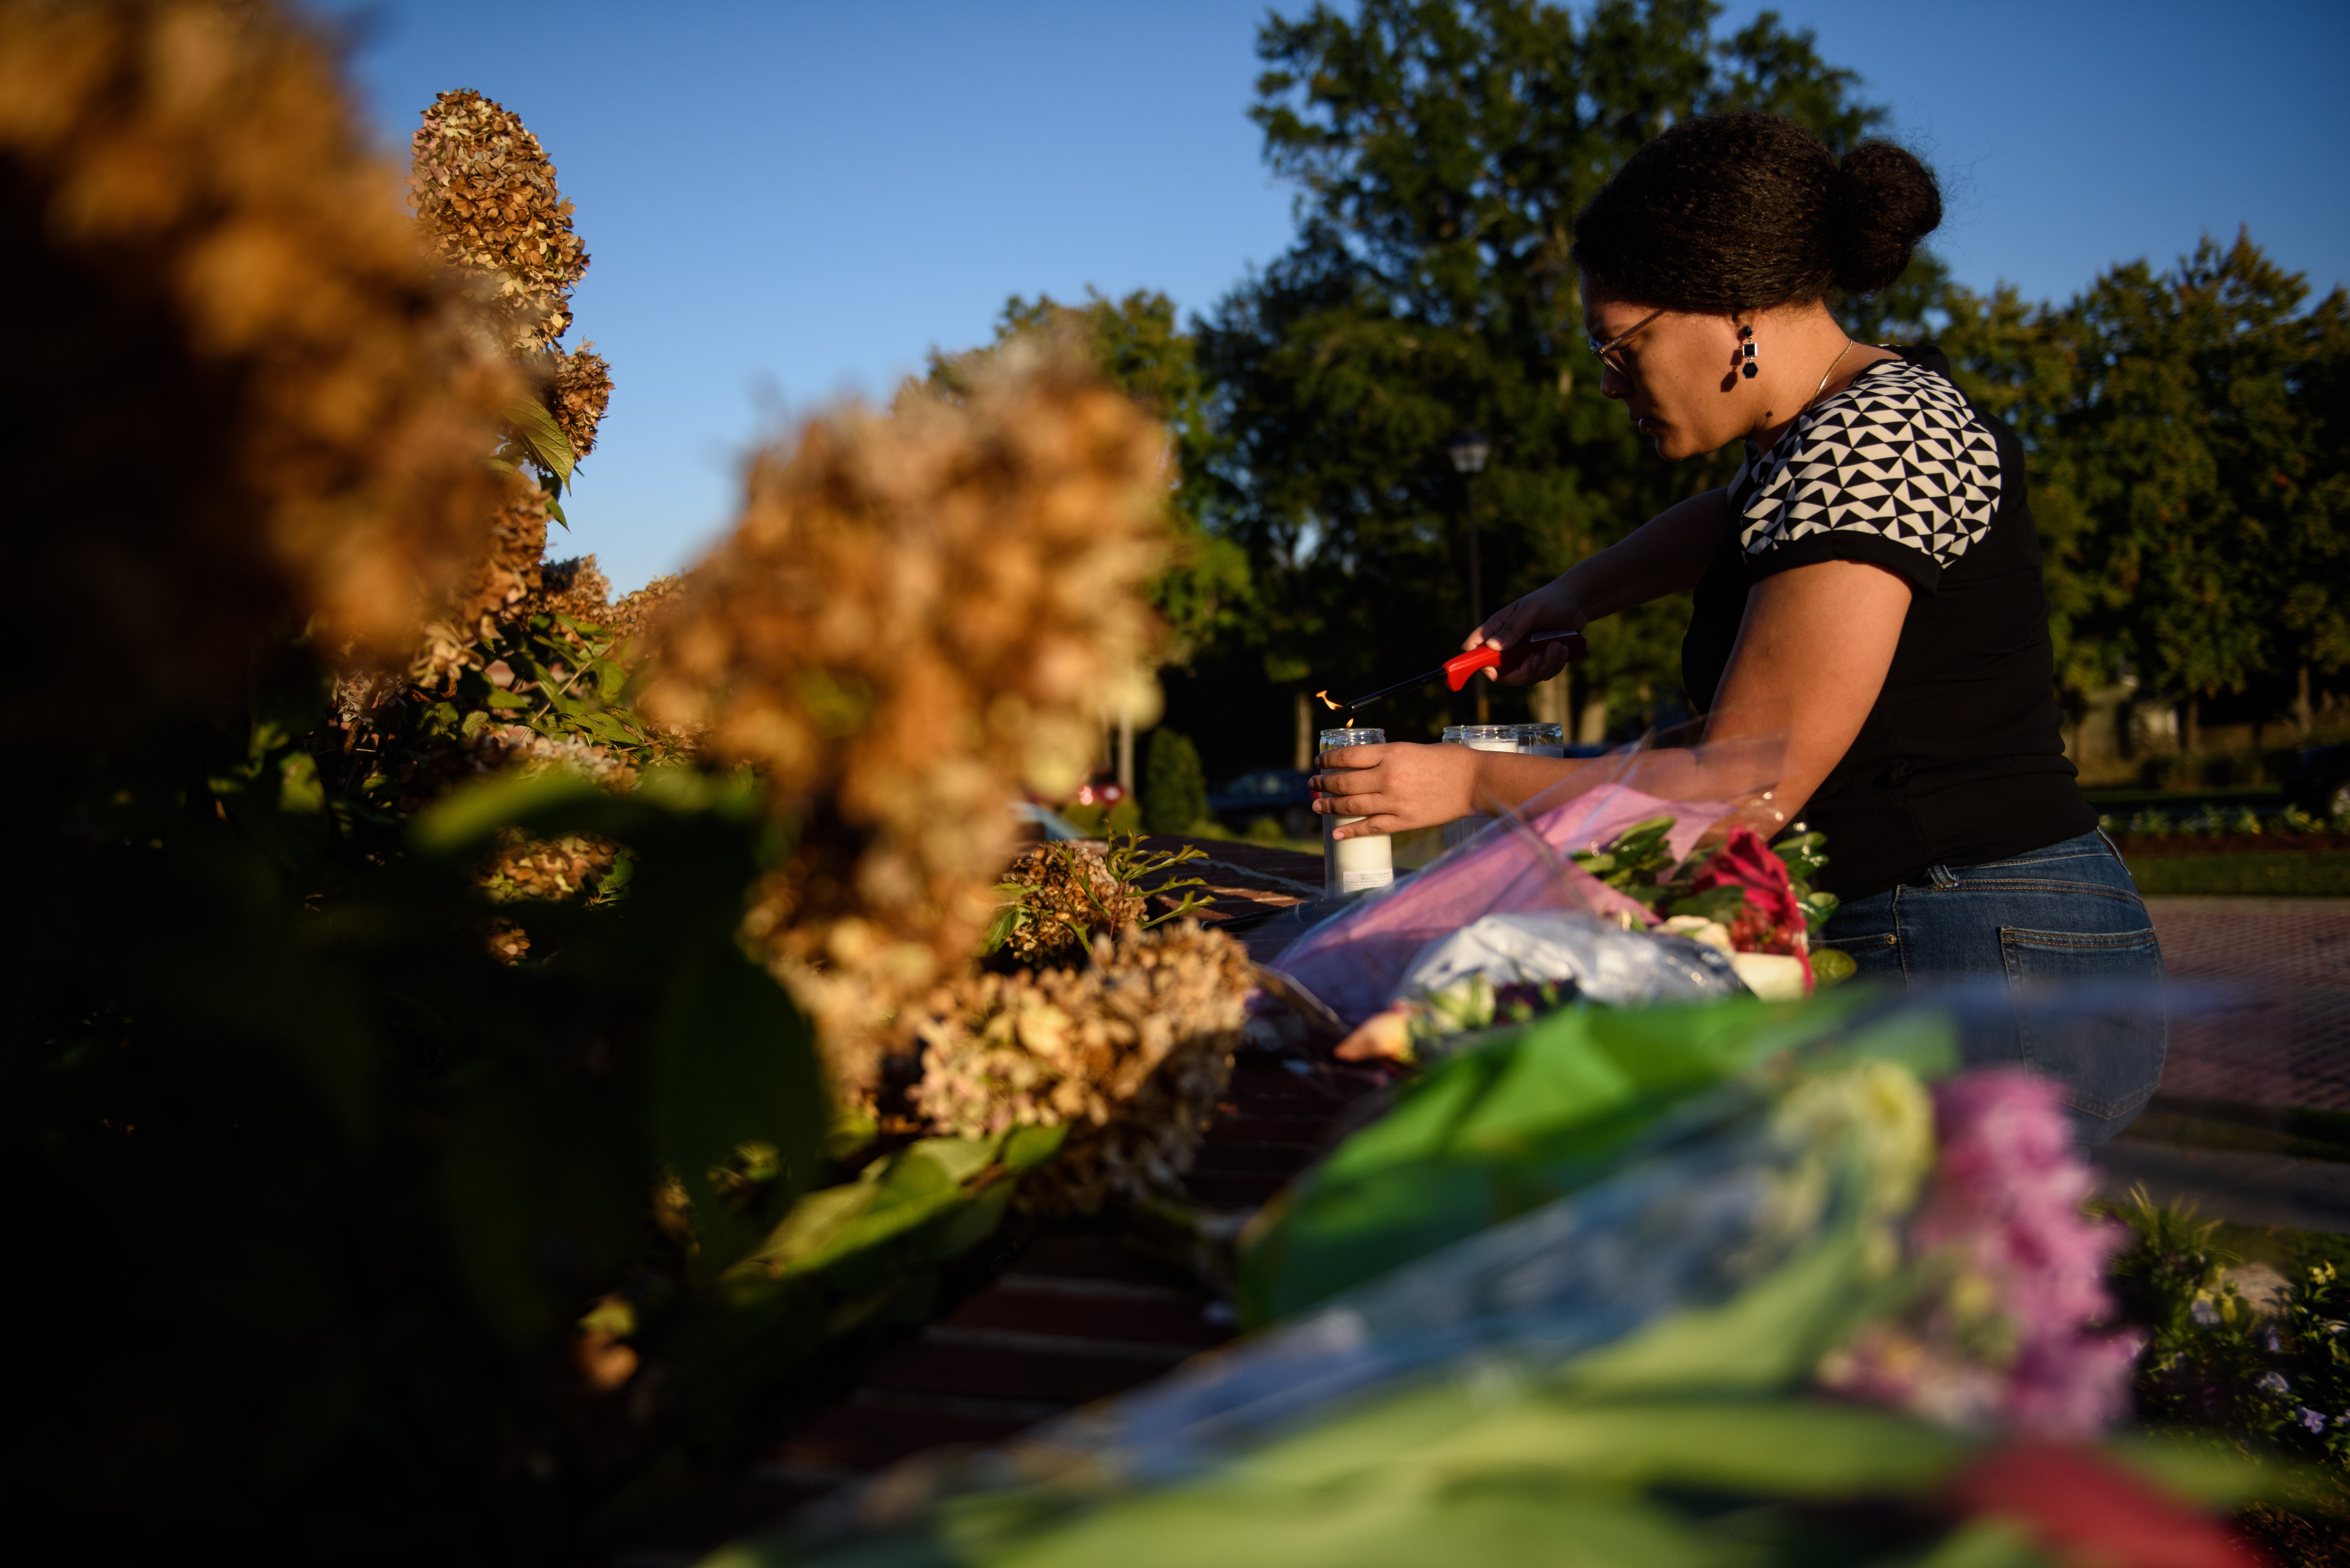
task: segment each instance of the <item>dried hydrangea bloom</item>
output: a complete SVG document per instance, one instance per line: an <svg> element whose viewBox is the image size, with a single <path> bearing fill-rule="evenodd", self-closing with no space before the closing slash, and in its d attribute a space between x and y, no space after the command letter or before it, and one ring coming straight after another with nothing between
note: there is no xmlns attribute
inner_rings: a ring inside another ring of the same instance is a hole
<svg viewBox="0 0 2350 1568"><path fill-rule="evenodd" d="M1129 400L1104 385L1079 346L1032 341L998 355L962 399L905 395L887 416L857 407L815 422L753 464L744 517L671 609L643 708L656 721L702 737L711 755L759 767L796 834L795 855L762 888L748 927L816 1020L837 1087L853 1099L872 1095L885 1054L906 1044L897 1010L970 964L1014 844L1010 804L1024 786L1051 796L1074 787L1089 763L1105 714L1146 711L1157 696L1146 661L1155 626L1141 590L1164 556L1164 432Z"/></svg>
<svg viewBox="0 0 2350 1568"><path fill-rule="evenodd" d="M514 610L539 588L549 522L546 494L534 486L521 486L493 514L489 549L476 566L473 583L455 607L453 618L468 638L489 635L496 619Z"/></svg>
<svg viewBox="0 0 2350 1568"><path fill-rule="evenodd" d="M541 586L548 519L546 494L530 483L515 483L489 514L489 527L481 552L455 593L421 629L411 673L418 681L429 683L479 659L473 644L495 635L498 621L521 611Z"/></svg>
<svg viewBox="0 0 2350 1568"><path fill-rule="evenodd" d="M588 835L569 835L552 839L534 837L514 829L502 830L497 846L475 879L492 903L508 903L525 900L567 901L591 893L614 867L619 846L608 839Z"/></svg>
<svg viewBox="0 0 2350 1568"><path fill-rule="evenodd" d="M1023 1183L1022 1201L1050 1212L1093 1213L1110 1202L1177 1193L1228 1078L1253 979L1246 951L1235 940L1187 920L1159 929L1096 940L1090 968L981 974L933 996L920 1031L924 1066L914 1101L940 1130L975 1138L1030 1125L1066 1125L1070 1131L1058 1157Z"/></svg>
<svg viewBox="0 0 2350 1568"><path fill-rule="evenodd" d="M514 113L470 88L439 94L411 140L412 171L408 184L418 219L442 260L485 278L493 294L493 308L510 352L529 356L554 352L570 323L569 296L590 261L573 226L573 205L559 195L554 168L538 140Z"/></svg>
<svg viewBox="0 0 2350 1568"><path fill-rule="evenodd" d="M559 359L546 393L548 407L577 458L585 459L594 449L598 428L608 406L612 387L608 363L588 344Z"/></svg>
<svg viewBox="0 0 2350 1568"><path fill-rule="evenodd" d="M13 295L39 304L12 317L9 379L18 389L2 434L10 516L41 521L20 529L16 570L33 583L26 641L48 659L51 717L70 728L87 712L119 733L141 710L234 700L255 643L317 618L335 643L404 658L416 624L478 561L504 483L484 464L515 373L477 334L460 285L423 254L396 200L397 172L374 158L318 41L265 7L186 0L6 1L0 8L0 244L10 259Z"/></svg>
<svg viewBox="0 0 2350 1568"><path fill-rule="evenodd" d="M595 555L540 564L538 588L520 608L527 614L550 613L597 628L610 645L610 657L633 669L644 649L650 626L682 592L684 579L676 574L654 578L640 588L614 598L608 577L602 572Z"/></svg>
<svg viewBox="0 0 2350 1568"><path fill-rule="evenodd" d="M603 625L610 608L610 581L601 571L594 554L541 565L541 589L535 607L573 619Z"/></svg>
<svg viewBox="0 0 2350 1568"><path fill-rule="evenodd" d="M627 646L649 642L653 627L684 594L685 577L673 574L650 579L644 587L616 598L597 620Z"/></svg>
<svg viewBox="0 0 2350 1568"><path fill-rule="evenodd" d="M472 742L470 750L482 771L512 771L527 775L558 768L576 773L608 790L624 792L634 787L639 778L635 766L613 752L577 736L547 737L521 724L487 727Z"/></svg>
<svg viewBox="0 0 2350 1568"><path fill-rule="evenodd" d="M1027 917L1008 937L1003 950L1015 962L1033 965L1057 961L1087 949L1097 936L1112 934L1143 919L1147 911L1147 897L1139 889L1122 885L1107 867L1102 845L1089 841L1039 845L1024 853L1007 875L1006 885L1019 888L1018 898Z"/></svg>

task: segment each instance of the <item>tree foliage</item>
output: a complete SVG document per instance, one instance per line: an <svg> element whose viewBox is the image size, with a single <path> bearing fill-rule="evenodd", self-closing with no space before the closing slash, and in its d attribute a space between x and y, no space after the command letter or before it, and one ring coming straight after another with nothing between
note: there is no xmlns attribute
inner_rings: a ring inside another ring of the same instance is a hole
<svg viewBox="0 0 2350 1568"><path fill-rule="evenodd" d="M1624 414L1600 396L1569 254L1572 216L1636 148L1675 118L1750 107L1790 116L1841 150L1884 118L1856 98L1856 77L1822 61L1810 33L1790 31L1770 12L1724 39L1710 31L1719 8L1701 0L1609 0L1585 16L1534 0L1369 0L1351 17L1326 5L1263 25L1256 119L1271 167L1297 185L1298 235L1291 249L1220 303L1201 329L1201 351L1226 440L1211 450L1219 525L1249 549L1264 671L1274 680L1357 690L1395 676L1401 648L1444 649L1471 625L1462 486L1443 452L1456 428L1473 424L1492 436L1492 459L1477 489L1487 611L1604 546L1682 495L1731 476L1725 455L1672 469L1645 452ZM1671 600L1600 626L1584 678L1636 710L1669 681L1685 605ZM1391 733L1443 722L1431 698L1389 720Z"/></svg>
<svg viewBox="0 0 2350 1568"><path fill-rule="evenodd" d="M1887 123L1854 77L1769 11L1724 36L1705 0L1609 0L1584 15L1531 0L1368 0L1265 21L1256 106L1268 165L1297 189L1291 248L1215 305L1195 330L1206 435L1185 445L1185 502L1202 530L1246 550L1252 607L1203 654L1222 683L1193 701L1232 725L1237 688L1364 690L1430 662L1471 624L1465 492L1444 451L1461 425L1488 431L1493 455L1475 491L1487 612L1619 537L1676 499L1729 478L1735 451L1669 467L1598 392L1567 254L1572 216L1638 145L1679 116L1746 108L1787 115L1840 151ZM2339 292L2305 309L2306 286L2241 236L2231 247L2206 242L2168 272L2141 262L2113 269L2068 304L2032 306L2006 288L1977 296L1926 252L1880 296L1831 302L1863 341L1942 341L1967 391L2019 428L2030 457L2062 685L2076 702L2126 673L2164 699L2241 695L2263 712L2282 707L2299 672L2337 676L2350 659L2344 469L2345 304ZM1675 693L1686 600L1675 597L1601 623L1576 686L1634 722ZM1391 734L1428 733L1448 718L1443 693L1430 691L1388 711Z"/></svg>
<svg viewBox="0 0 2350 1568"><path fill-rule="evenodd" d="M993 340L983 348L951 355L931 353L929 378L932 385L958 394L967 389L981 359L1022 334L1070 332L1085 342L1107 381L1140 402L1167 426L1174 471L1170 477L1169 508L1173 546L1172 560L1152 583L1149 597L1167 625L1166 661L1183 666L1209 641L1241 632L1250 602L1251 571L1245 552L1211 526L1206 495L1211 459L1222 438L1211 414L1194 335L1180 327L1175 304L1160 292L1137 291L1114 301L1090 290L1084 305L1061 305L1046 296L1010 298L998 317Z"/></svg>
<svg viewBox="0 0 2350 1568"><path fill-rule="evenodd" d="M2109 270L2067 305L2026 307L2010 288L1984 296L1947 289L1945 341L1965 389L2016 425L2028 449L2058 644L2060 680L2078 694L2129 674L2151 693L2188 700L2254 692L2274 711L2302 668L2333 675L2350 664L2350 476L2344 461L2345 368L2350 368L2350 300L2339 289L2306 309L2307 286L2242 234L2224 248L2208 237L2167 272L2138 260Z"/></svg>

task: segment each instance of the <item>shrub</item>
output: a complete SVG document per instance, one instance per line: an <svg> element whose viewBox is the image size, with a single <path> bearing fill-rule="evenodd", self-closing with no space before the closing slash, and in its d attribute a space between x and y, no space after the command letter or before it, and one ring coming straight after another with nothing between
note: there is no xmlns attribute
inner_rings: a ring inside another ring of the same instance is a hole
<svg viewBox="0 0 2350 1568"><path fill-rule="evenodd" d="M1182 834L1191 832L1209 816L1204 777L1198 752L1189 738L1172 729L1161 728L1152 733L1148 752L1141 809L1145 830L1153 834Z"/></svg>

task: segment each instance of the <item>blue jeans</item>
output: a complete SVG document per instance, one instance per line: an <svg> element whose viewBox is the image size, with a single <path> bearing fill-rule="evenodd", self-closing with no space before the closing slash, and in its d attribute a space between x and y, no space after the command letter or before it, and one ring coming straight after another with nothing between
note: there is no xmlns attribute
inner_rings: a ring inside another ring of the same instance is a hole
<svg viewBox="0 0 2350 1568"><path fill-rule="evenodd" d="M2132 1121L2159 1084L2168 1040L2163 961L2150 919L2122 859L2100 832L1982 865L1929 867L1921 879L1841 906L1818 940L1852 956L1861 977L1898 978L1913 986L1951 981L2005 981L1952 990L1967 1063L2016 1062L2063 1084L2080 1145L2095 1148Z"/></svg>

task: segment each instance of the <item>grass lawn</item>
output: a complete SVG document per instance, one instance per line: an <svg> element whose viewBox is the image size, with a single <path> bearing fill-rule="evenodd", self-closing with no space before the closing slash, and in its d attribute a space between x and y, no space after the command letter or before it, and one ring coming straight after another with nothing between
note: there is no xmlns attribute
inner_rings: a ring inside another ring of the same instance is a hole
<svg viewBox="0 0 2350 1568"><path fill-rule="evenodd" d="M2282 851L2141 856L2129 859L2130 871L2142 895L2260 895L2283 897L2350 896L2350 855L2337 851L2302 852Z"/></svg>

